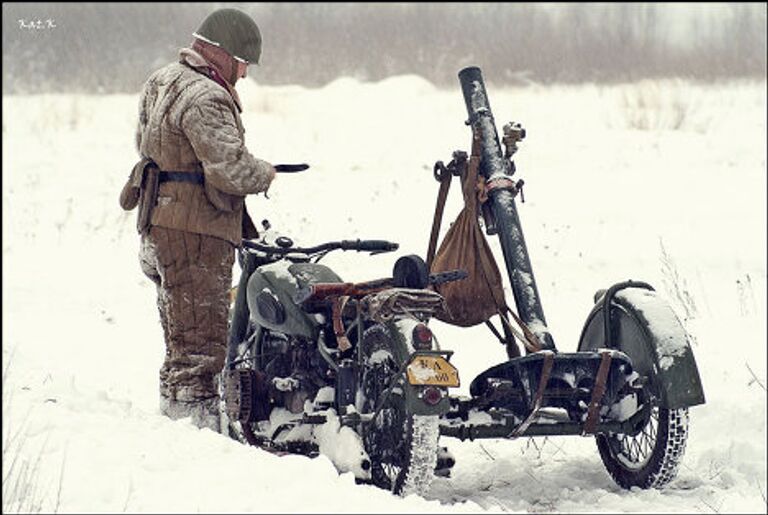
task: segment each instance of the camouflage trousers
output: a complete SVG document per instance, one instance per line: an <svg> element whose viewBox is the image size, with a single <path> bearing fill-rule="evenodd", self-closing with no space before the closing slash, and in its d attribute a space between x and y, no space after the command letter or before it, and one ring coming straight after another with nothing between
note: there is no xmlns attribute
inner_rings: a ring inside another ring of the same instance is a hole
<svg viewBox="0 0 768 515"><path fill-rule="evenodd" d="M234 246L221 238L153 226L141 241L140 261L142 270L157 285L157 303L166 346L165 360L160 370L160 397L172 402L194 403L218 396L217 377L223 366L226 350L229 302L228 298L234 260Z"/></svg>

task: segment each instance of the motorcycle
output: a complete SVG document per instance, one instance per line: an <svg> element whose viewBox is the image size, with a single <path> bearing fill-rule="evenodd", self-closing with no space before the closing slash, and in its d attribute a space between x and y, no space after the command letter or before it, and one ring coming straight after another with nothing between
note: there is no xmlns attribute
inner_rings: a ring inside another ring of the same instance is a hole
<svg viewBox="0 0 768 515"><path fill-rule="evenodd" d="M629 280L597 291L574 353L559 352L546 323L515 202L524 181L511 179L516 170L512 158L526 132L518 123L505 124L502 151L480 69L471 66L458 73L474 139L471 157L458 150L449 165L435 164L435 177L442 182L465 174L473 165L486 200L474 216L484 220L486 234L498 236L518 314L511 313L521 330L503 322L504 336L486 320L493 333L507 346L508 360L485 370L470 383L469 397L449 395L449 388L460 386L458 370L449 362L453 351L442 349L427 323L451 311L439 291L444 284L468 278L466 270L431 271L424 260L413 254L397 259L391 277L349 284L318 261L332 250L351 250L378 253L395 251L398 244L376 240L337 241L300 249L287 237L244 242L239 254L242 271L232 312L227 357L222 376L224 407L230 428L236 438L272 451L328 455L341 471L351 470L359 482L368 482L401 495L424 493L434 475L448 475L454 458L439 443L439 436L465 439L576 435L595 438L600 458L611 477L623 488L662 488L674 478L686 448L690 407L705 403L702 384L687 332L667 302L648 283ZM522 342L527 354L520 357L516 341ZM431 240L427 261L431 262L435 242ZM439 199L435 223L443 213Z"/></svg>
<svg viewBox="0 0 768 515"><path fill-rule="evenodd" d="M231 313L228 350L221 378L224 421L235 439L274 452L316 456L321 452L331 458L341 472L351 471L359 483L370 483L398 494L423 493L434 473L451 467L451 457L438 447L439 418L450 410L448 388L460 385L458 371L450 363L451 351L442 350L427 324L435 312L442 308L442 297L428 288L465 277L462 270L430 275L423 260L414 254L397 259L391 277L356 283L345 282L331 268L317 262L330 252L338 250L378 254L396 251L398 244L380 240L343 240L302 248L286 236L274 237L269 229L260 240L244 240L237 257L242 270Z"/></svg>

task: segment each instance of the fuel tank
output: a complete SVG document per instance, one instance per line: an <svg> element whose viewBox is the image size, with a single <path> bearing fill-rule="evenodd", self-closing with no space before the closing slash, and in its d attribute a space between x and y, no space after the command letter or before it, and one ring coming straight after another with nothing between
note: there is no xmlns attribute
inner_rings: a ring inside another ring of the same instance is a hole
<svg viewBox="0 0 768 515"><path fill-rule="evenodd" d="M267 329L310 339L317 338L317 328L322 322L320 315L305 313L294 301L294 297L298 290L314 283L342 282L341 278L325 265L314 263L294 263L282 260L277 262L261 266L250 277L247 284L247 300L251 319L259 325Z"/></svg>

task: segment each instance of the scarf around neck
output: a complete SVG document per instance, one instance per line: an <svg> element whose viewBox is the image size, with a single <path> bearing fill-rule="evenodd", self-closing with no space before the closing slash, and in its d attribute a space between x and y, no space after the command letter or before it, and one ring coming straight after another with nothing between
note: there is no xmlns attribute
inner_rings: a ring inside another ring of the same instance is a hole
<svg viewBox="0 0 768 515"><path fill-rule="evenodd" d="M196 49L197 44L200 40L196 40L191 48L182 48L179 52L179 62L185 63L194 68L208 77L228 91L232 97L239 112L242 113L242 105L238 94L234 87L225 77L231 76L224 73L216 63L208 59ZM228 58L232 65L234 65L234 59ZM209 47L218 48L211 45L205 45Z"/></svg>

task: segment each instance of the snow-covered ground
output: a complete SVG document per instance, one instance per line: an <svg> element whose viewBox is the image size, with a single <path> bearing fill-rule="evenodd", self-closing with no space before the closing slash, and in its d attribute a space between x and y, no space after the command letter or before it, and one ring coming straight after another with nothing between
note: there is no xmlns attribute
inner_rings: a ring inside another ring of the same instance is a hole
<svg viewBox="0 0 768 515"><path fill-rule="evenodd" d="M369 486L358 486L326 458L278 457L158 414L157 375L164 351L153 286L139 271L135 212L123 213L117 195L136 157L132 141L138 101L134 95L68 95L4 96L2 100L3 328L3 511L118 512L540 512L766 512L766 84L735 82L708 86L671 80L608 86L487 88L499 128L508 120L521 121L529 132L517 157L518 175L526 180L526 202L518 206L549 327L560 350L573 352L595 290L629 278L648 281L669 299L691 333L708 403L691 409L690 437L680 476L663 491L625 491L615 485L603 467L592 438L571 437L465 442L443 439L458 460L450 479L437 478L425 498L398 498ZM309 162L310 172L279 176L268 194L247 200L255 219L268 218L276 229L305 245L343 238L381 238L400 242L397 255L331 254L324 261L352 281L388 276L396 256L426 251L437 189L431 165L457 149L468 150L470 136L460 89L439 90L418 77L406 76L371 84L344 78L319 89L263 87L250 80L240 86L249 149L272 162ZM503 349L484 327L462 329L435 322L432 326L443 347L455 350L464 395L474 375L504 359ZM455 188L449 200L443 229L458 212L460 196ZM26 484L34 485L21 506L5 503ZM490 240L500 260L498 241Z"/></svg>

